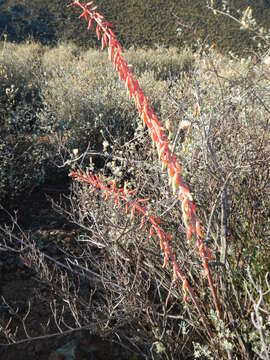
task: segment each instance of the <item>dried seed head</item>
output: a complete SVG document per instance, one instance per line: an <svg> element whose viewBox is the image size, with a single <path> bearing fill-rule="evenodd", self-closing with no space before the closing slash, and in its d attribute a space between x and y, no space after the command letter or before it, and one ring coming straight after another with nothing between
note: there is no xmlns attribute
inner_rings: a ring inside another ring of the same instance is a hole
<svg viewBox="0 0 270 360"><path fill-rule="evenodd" d="M195 103L194 106L193 114L195 118L197 118L199 114L199 108L198 103Z"/></svg>
<svg viewBox="0 0 270 360"><path fill-rule="evenodd" d="M169 133L171 133L171 126L170 121L168 118L165 123L165 126Z"/></svg>
<svg viewBox="0 0 270 360"><path fill-rule="evenodd" d="M78 155L78 149L76 148L72 150L73 153L75 157Z"/></svg>
<svg viewBox="0 0 270 360"><path fill-rule="evenodd" d="M106 152L109 146L109 142L106 140L104 140L103 143L103 151Z"/></svg>
<svg viewBox="0 0 270 360"><path fill-rule="evenodd" d="M184 132L185 133L187 132L190 127L191 123L189 121L185 120L183 120L182 122L181 120L180 126L180 130L181 128Z"/></svg>

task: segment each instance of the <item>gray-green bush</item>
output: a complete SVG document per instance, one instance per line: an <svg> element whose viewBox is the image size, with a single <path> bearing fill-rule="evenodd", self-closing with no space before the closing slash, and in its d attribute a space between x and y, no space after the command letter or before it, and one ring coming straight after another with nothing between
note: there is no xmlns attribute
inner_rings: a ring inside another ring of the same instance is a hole
<svg viewBox="0 0 270 360"><path fill-rule="evenodd" d="M51 48L30 42L19 45L3 42L1 46L0 67L2 78L0 93L1 109L1 142L2 150L0 154L1 184L1 199L14 199L29 194L33 188L42 183L52 172L48 170L61 164L61 159L70 160L73 149L78 149L80 153L86 149L89 143L92 148L98 151L102 150L104 141L110 138L110 143L117 141L122 144L133 135L137 125L137 114L133 104L129 102L126 92L122 87L108 62L106 53L91 49L84 51L72 44L63 43ZM192 67L192 56L186 49L181 57L175 49L164 49L158 47L154 50L128 50L125 55L134 65L134 70L138 75L139 81L152 102L155 109L160 113L162 99L164 99L170 85L165 77L174 78Z"/></svg>

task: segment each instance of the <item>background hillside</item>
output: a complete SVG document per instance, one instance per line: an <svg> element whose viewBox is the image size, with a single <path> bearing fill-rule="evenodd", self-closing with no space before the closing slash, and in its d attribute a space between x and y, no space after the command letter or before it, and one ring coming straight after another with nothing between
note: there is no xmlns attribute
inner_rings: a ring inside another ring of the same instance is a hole
<svg viewBox="0 0 270 360"><path fill-rule="evenodd" d="M219 50L224 51L232 50L238 53L248 52L255 47L246 32L239 31L239 26L229 19L222 16L215 16L206 8L204 0L106 0L97 0L96 3L100 8L103 14L115 25L116 33L125 47L133 46L150 46L154 44L180 46L184 43L192 45L200 38L216 45ZM84 31L81 23L77 21L75 11L66 8L68 1L40 0L0 0L0 36L7 34L9 41L19 42L31 37L43 43L55 43L59 40L73 40L78 44L88 46L96 46L96 41L93 33ZM253 6L254 14L258 22L264 26L269 27L270 21L270 0L249 1L245 0L236 0L232 2L234 8L244 9L249 5ZM177 37L177 30L180 26L183 31L181 38Z"/></svg>

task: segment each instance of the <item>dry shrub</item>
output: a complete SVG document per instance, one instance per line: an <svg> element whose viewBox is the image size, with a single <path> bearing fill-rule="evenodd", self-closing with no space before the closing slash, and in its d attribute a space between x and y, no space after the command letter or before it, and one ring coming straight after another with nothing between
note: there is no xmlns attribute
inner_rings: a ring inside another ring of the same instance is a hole
<svg viewBox="0 0 270 360"><path fill-rule="evenodd" d="M173 100L171 104L182 118L192 123L184 146L179 144L176 148L181 159L187 181L191 186L199 208L200 218L203 222L205 236L215 253L215 260L212 265L220 284L219 294L224 313L224 326L229 329L234 339L231 343L239 342L239 348L235 344L230 351L238 356L242 353L243 358L252 357L252 351L256 346L251 340L254 328L249 315L251 300L247 301L245 289L248 266L257 283L264 283L264 290L267 289L264 279L270 263L269 252L269 206L270 202L269 191L269 114L270 98L268 89L269 71L260 58L241 60L227 59L211 50L204 52L202 57L198 56L193 75L181 84L176 83L170 93ZM172 128L177 129L178 119L172 119ZM200 108L199 116L194 111L194 105ZM265 308L267 314L264 318L266 323L269 309ZM237 327L232 324L237 321ZM266 337L268 345L270 340ZM178 109L176 103L180 104Z"/></svg>
<svg viewBox="0 0 270 360"><path fill-rule="evenodd" d="M142 48L134 49L131 48L125 52L125 58L128 63L132 64L134 72L138 76L147 71L153 71L156 79L162 80L175 79L180 76L184 72L188 72L191 70L193 63L193 56L191 51L187 48L182 49L181 52L177 48L171 47L168 48L160 46L156 46L155 48L151 49L140 49Z"/></svg>
<svg viewBox="0 0 270 360"><path fill-rule="evenodd" d="M44 181L46 167L50 159L54 156L50 150L50 146L46 138L42 136L48 134L43 125L39 120L42 108L42 102L40 94L40 90L42 85L41 60L42 53L44 50L41 45L29 42L19 45L11 44L6 42L2 44L0 56L0 70L1 76L0 99L1 108L0 113L0 123L1 127L0 132L0 171L1 175L0 186L0 201L6 202L9 201L9 205L30 193L33 189Z"/></svg>
<svg viewBox="0 0 270 360"><path fill-rule="evenodd" d="M69 204L55 205L57 209L83 230L72 250L65 252L66 280L71 276L77 287L81 284L72 275L87 278L91 293L76 292L76 301L70 302L70 313L73 317L73 326L78 328L86 326L90 331L117 341L145 357L179 359L183 357L252 359L269 344L269 333L264 324L258 329L254 324L255 315L261 316L265 325L269 323L268 292L269 286L265 278L269 265L269 124L269 71L260 59L242 61L222 57L212 49L202 49L194 55L189 72L178 71L180 79L169 76L167 82L162 76L164 70L144 69L144 60L138 60L134 68L143 87L157 111L181 162L183 179L190 184L201 221L205 238L213 257L209 263L217 286L222 310L222 320L214 313L206 279L193 243L187 243L179 205L170 193L166 175L160 171L159 162L148 135L139 122L134 110L119 82L113 75L105 55L93 50L80 54L72 44L65 53L66 45L45 53L42 62L47 75L47 86L42 93L50 111L56 118L55 128L64 133L69 131L70 147L78 146L80 155L89 139L90 145L84 156L84 169L98 171L100 158L103 162L103 175L110 180L116 177L118 186L123 186L126 180L128 188L136 188L136 198L147 199L148 212L162 219L162 227L172 235L171 246L190 283L215 336L211 343L208 339L197 312L190 300L182 303L184 292L180 283L172 283L171 268L162 268L162 254L156 238L149 238L149 226L139 230L141 218L126 216L124 203L116 207L111 198L107 203L97 192L91 192L86 185L74 185ZM184 139L177 136L181 120L189 121L191 125ZM250 309L255 308L260 290L264 301L259 302L261 307L251 319ZM32 257L33 266L37 266L38 258ZM71 298L67 286L65 297Z"/></svg>
<svg viewBox="0 0 270 360"><path fill-rule="evenodd" d="M110 144L115 162L110 168L121 168L115 172L121 184L127 178L137 189L138 197L149 198L149 205L155 216L160 216L173 236L172 242L179 262L189 277L205 314L208 318L216 335L212 343L205 343L205 333L201 324L196 321L196 313L189 302L182 310L179 303L171 304L175 289L178 298L182 292L172 286L156 257L159 248L138 232L139 222L129 229L129 220L124 221L124 209L107 204L105 208L101 198L90 193L88 197L86 188L75 190L75 196L72 200L72 219L84 229L89 228L89 234L84 238L90 245L104 247L106 253L111 253L114 259L114 268L106 269L121 289L119 269L125 268L135 253L135 263L129 270L136 276L138 269L143 269L148 275L155 272L149 283L158 282L165 292L170 290L165 306L162 301L156 306L162 306L164 327L158 327L146 310L145 322L152 325L151 334L162 334L160 341L159 335L154 339L148 336L148 347L172 359L180 351L177 346L167 345L194 340L194 356L211 358L224 357L253 358L258 351L258 342L264 349L270 344L265 326L259 335L249 314L249 309L255 301L251 296L247 297L246 282L249 270L257 283L261 283L267 300L267 284L264 280L269 266L269 194L269 113L268 70L259 58L243 60L226 60L210 48L197 53L193 71L170 85L169 98L161 100L161 113L172 114L169 120L170 136L175 145L175 150L181 159L185 179L192 186L192 192L198 206L206 240L214 255L210 264L218 289L222 310L222 319L218 319L212 309L205 278L192 245L186 244L177 205L171 209L172 199L166 187L166 176L158 175L158 161L147 142L141 143L144 136L142 129L140 139L134 139L133 150L131 141L119 149L116 145ZM188 335L175 329L176 321L169 323L168 319L175 318L175 311L186 317L190 326ZM184 142L174 140L181 120L188 120L191 124ZM269 317L269 310L264 302L263 322L267 324ZM139 306L141 297L139 292L133 299L135 309ZM122 300L119 306L126 316L130 315L130 309L122 308ZM193 339L194 328L202 339ZM144 296L152 303L151 291ZM100 262L95 270L102 275ZM108 280L105 288L113 292ZM137 157L136 149L142 157L141 163ZM101 156L111 158L105 151ZM134 345L139 346L141 338Z"/></svg>
<svg viewBox="0 0 270 360"><path fill-rule="evenodd" d="M47 79L47 85L43 90L43 97L50 110L56 117L56 128L63 133L68 133L68 138L73 147L85 148L90 137L99 149L103 139L100 133L100 122L118 139L123 142L125 137L132 133L131 127L134 127L134 120L137 115L133 105L129 101L124 90L117 77L113 74L111 65L108 63L106 54L92 49L85 51L79 51L74 45L60 44L57 48L53 48L44 54L42 62ZM124 54L127 61L134 59L134 69L146 93L159 110L160 103L167 91L169 83L165 80L166 76L176 76L187 67L187 63L191 61L186 52L180 57L175 49L168 49L161 58L161 47L154 50L129 50Z"/></svg>

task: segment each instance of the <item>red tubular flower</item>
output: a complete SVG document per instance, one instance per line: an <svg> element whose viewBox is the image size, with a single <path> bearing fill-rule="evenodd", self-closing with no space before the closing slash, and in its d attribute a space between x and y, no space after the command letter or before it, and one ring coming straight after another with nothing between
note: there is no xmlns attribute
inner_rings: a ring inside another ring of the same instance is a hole
<svg viewBox="0 0 270 360"><path fill-rule="evenodd" d="M135 214L135 206L133 205L131 209L131 218L133 221Z"/></svg>
<svg viewBox="0 0 270 360"><path fill-rule="evenodd" d="M99 41L100 39L100 27L98 24L96 27L96 34Z"/></svg>
<svg viewBox="0 0 270 360"><path fill-rule="evenodd" d="M185 303L187 300L187 294L185 293L183 297L182 303Z"/></svg>
<svg viewBox="0 0 270 360"><path fill-rule="evenodd" d="M168 164L168 172L167 170L169 179L169 184L171 185L174 174L174 171L172 166L170 165L172 164Z"/></svg>
<svg viewBox="0 0 270 360"><path fill-rule="evenodd" d="M173 264L173 282L176 282L178 278L178 267L176 261L174 261Z"/></svg>
<svg viewBox="0 0 270 360"><path fill-rule="evenodd" d="M188 224L187 227L187 240L190 241L192 234L192 228L190 224Z"/></svg>
<svg viewBox="0 0 270 360"><path fill-rule="evenodd" d="M88 21L88 13L86 8L85 10L79 17L79 18L83 18L81 17L85 18L86 21Z"/></svg>
<svg viewBox="0 0 270 360"><path fill-rule="evenodd" d="M88 28L86 29L90 30L92 26L93 20L93 18L91 17L88 22Z"/></svg>

